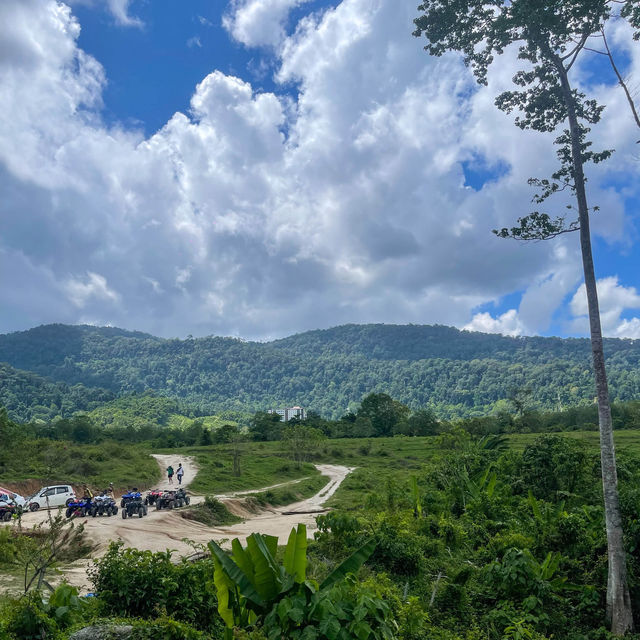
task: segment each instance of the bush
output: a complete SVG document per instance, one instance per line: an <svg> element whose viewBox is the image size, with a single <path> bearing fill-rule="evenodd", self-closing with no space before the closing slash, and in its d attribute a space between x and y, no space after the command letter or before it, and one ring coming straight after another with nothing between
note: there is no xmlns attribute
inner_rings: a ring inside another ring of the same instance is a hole
<svg viewBox="0 0 640 640"><path fill-rule="evenodd" d="M131 640L208 640L209 636L186 624L179 622L168 617L162 617L151 622L135 622Z"/></svg>
<svg viewBox="0 0 640 640"><path fill-rule="evenodd" d="M55 621L48 615L40 593L34 592L14 603L9 609L7 615L6 629L9 638L13 637L22 640L46 640L60 637L59 628Z"/></svg>
<svg viewBox="0 0 640 640"><path fill-rule="evenodd" d="M219 526L233 524L242 520L230 512L224 504L216 498L211 496L206 496L204 503L194 506L189 509L179 512L183 518L200 522L209 526Z"/></svg>
<svg viewBox="0 0 640 640"><path fill-rule="evenodd" d="M213 580L213 562L209 559L193 562L182 561L176 564L171 561L171 552L153 552L133 549L123 549L123 542L112 542L105 556L94 561L94 565L88 572L99 599L101 614L113 616L152 618L164 612L179 621L188 623L200 629L222 629L222 623L217 612L217 602Z"/></svg>
<svg viewBox="0 0 640 640"><path fill-rule="evenodd" d="M359 584L357 578L350 576L342 583L329 590L316 591L309 582L300 585L298 590L283 598L264 619L263 630L270 640L286 638L291 640L313 638L320 640L333 640L337 638L366 638L370 640L392 640L396 637L397 625L391 615L389 605L370 591Z"/></svg>

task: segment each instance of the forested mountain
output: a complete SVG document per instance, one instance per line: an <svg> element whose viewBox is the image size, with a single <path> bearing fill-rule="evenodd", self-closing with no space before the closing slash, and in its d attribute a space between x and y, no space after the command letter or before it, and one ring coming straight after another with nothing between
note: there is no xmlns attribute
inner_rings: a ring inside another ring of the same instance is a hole
<svg viewBox="0 0 640 640"><path fill-rule="evenodd" d="M545 409L591 402L595 393L591 373L589 344L587 340L532 337L515 338L459 330L445 326L351 325L303 333L269 343L247 342L233 338L163 339L137 332L87 326L46 325L24 332L0 335L0 360L20 369L32 371L55 382L103 388L118 396L152 389L161 394L185 400L196 412L208 414L227 409L251 411L286 404L299 404L329 417L337 417L360 402L363 396L372 391L384 392L413 408L430 405L443 418L488 413L500 406L513 388L531 387L533 405ZM611 339L605 341L613 400L626 401L640 398L640 341Z"/></svg>
<svg viewBox="0 0 640 640"><path fill-rule="evenodd" d="M51 381L31 372L18 370L0 361L0 406L5 407L12 418L19 422L28 422L34 420L49 420L59 416L68 417L79 411L90 411L114 399L116 395L112 392L99 388L89 388L81 384L70 386L62 382Z"/></svg>

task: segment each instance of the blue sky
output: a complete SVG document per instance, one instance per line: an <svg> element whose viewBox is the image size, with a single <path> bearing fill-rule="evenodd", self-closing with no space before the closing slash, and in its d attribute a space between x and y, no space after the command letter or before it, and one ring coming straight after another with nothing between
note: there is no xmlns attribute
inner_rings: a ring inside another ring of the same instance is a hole
<svg viewBox="0 0 640 640"><path fill-rule="evenodd" d="M7 116L0 130L0 187L8 195L0 206L0 262L3 308L0 312L0 331L13 331L48 322L111 324L167 336L223 334L262 339L349 322L434 323L513 334L584 335L586 329L577 236L525 246L492 237L490 229L507 225L530 210L528 176L546 177L556 166L550 138L518 129L492 105L495 94L508 87L518 61L510 51L494 65L488 88L479 88L456 56L430 59L410 33L416 9L393 0L235 0L231 1L71 0L67 6L50 0L5 0L0 9L0 105ZM602 122L593 132L595 146L617 148L612 160L589 170L590 196L603 209L594 219L594 246L605 332L612 336L640 338L639 252L637 235L639 134L606 65L595 56L573 70L573 79L608 105ZM640 69L640 53L622 25L614 24L610 34L619 62L634 81ZM559 199L550 206L562 212L566 203Z"/></svg>

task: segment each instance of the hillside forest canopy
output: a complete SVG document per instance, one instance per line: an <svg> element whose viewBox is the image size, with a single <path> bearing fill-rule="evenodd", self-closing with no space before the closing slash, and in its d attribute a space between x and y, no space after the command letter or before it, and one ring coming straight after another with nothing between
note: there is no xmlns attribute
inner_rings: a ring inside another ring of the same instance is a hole
<svg viewBox="0 0 640 640"><path fill-rule="evenodd" d="M27 331L0 335L0 402L13 418L21 422L67 418L79 411L90 412L119 397L150 392L173 399L179 406L177 412L193 417L233 411L236 415L296 404L332 420L358 408L365 396L372 392L386 393L412 410L430 408L441 420L488 415L508 409L510 395L517 389L531 389L530 405L541 410L555 410L591 404L595 396L588 340L509 336L463 331L438 325L350 325L304 333L267 343L247 342L232 338L166 339L113 328L86 326L46 325ZM605 339L611 398L615 402L630 401L640 397L640 341L625 339Z"/></svg>

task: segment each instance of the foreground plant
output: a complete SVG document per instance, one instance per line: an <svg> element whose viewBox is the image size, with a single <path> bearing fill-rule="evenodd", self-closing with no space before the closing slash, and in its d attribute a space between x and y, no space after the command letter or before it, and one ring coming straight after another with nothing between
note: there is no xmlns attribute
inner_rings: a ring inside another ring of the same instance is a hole
<svg viewBox="0 0 640 640"><path fill-rule="evenodd" d="M231 557L213 540L209 544L214 562L214 580L217 591L219 613L226 625L225 639L233 639L233 629L257 625L261 626L269 639L288 638L343 640L354 638L363 639L393 639L395 623L390 620L390 608L381 600L362 590L348 576L358 570L374 551L376 543L371 539L330 573L321 584L306 578L307 558L307 539L306 526L300 523L296 529L292 529L285 549L283 564L276 562L278 538L257 533L248 536L245 549L237 538L233 540Z"/></svg>

